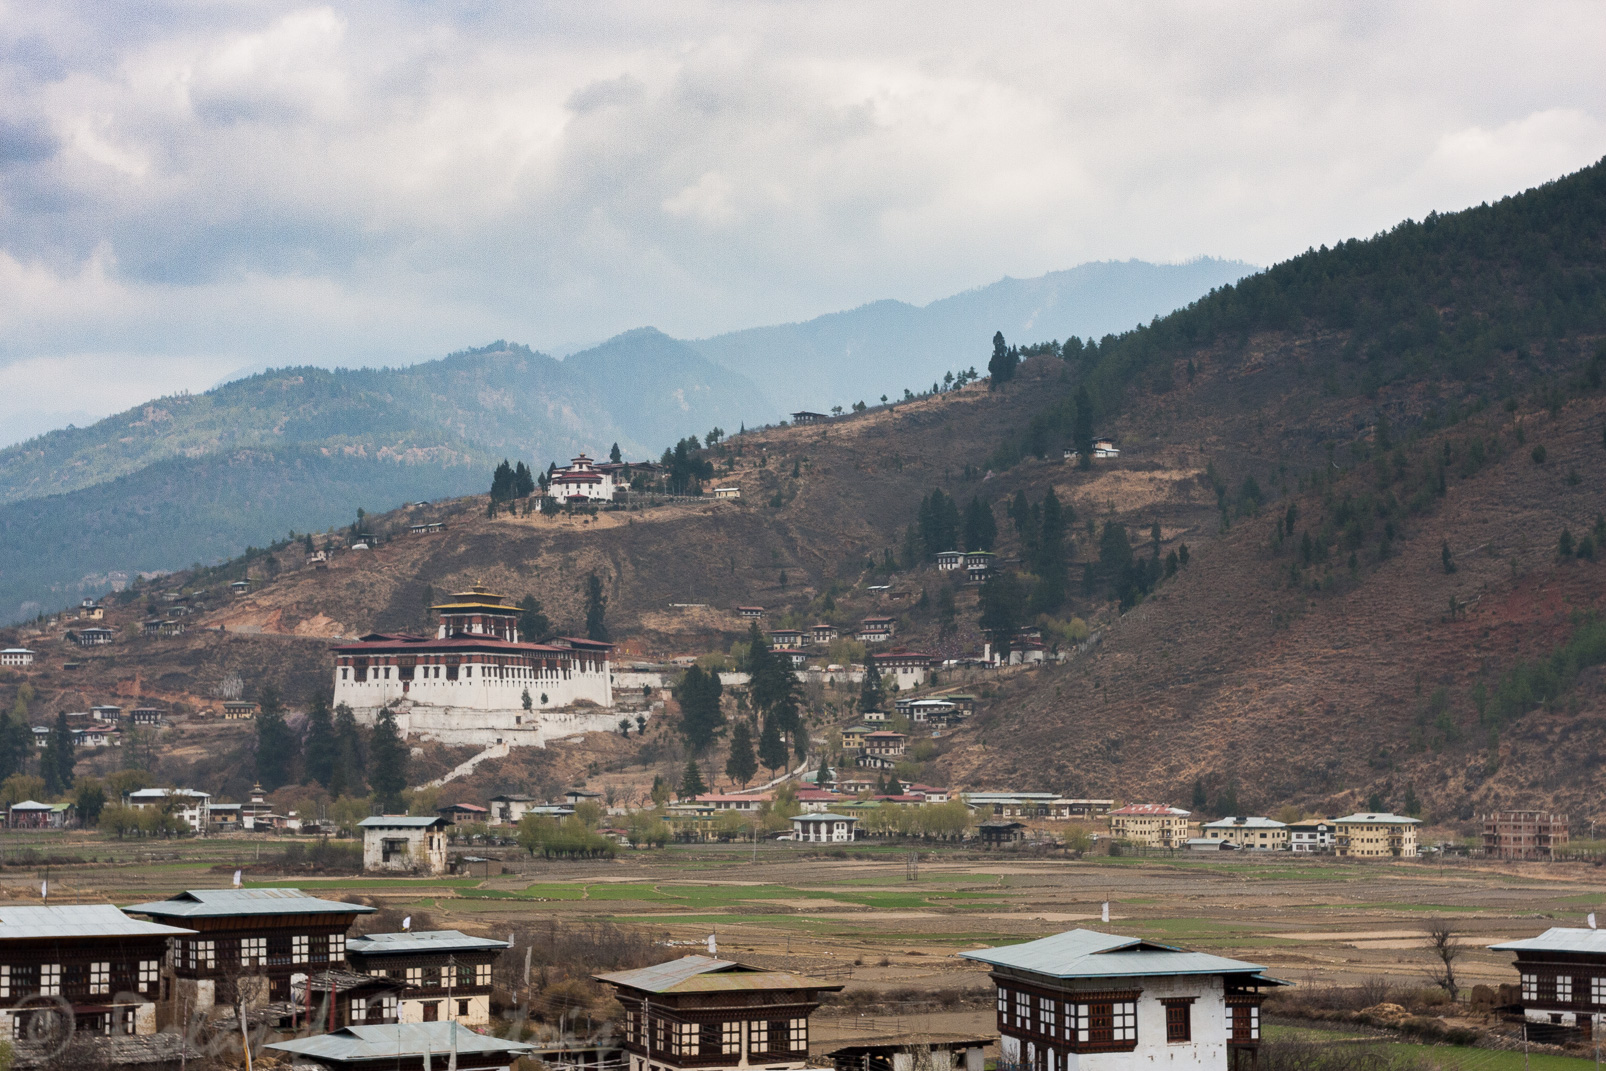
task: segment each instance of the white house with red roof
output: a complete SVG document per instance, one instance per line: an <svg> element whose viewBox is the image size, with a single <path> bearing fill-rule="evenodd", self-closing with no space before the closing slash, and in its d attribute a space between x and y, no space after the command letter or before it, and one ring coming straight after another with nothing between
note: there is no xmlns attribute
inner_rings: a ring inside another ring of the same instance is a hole
<svg viewBox="0 0 1606 1071"><path fill-rule="evenodd" d="M900 649L888 652L870 655L885 683L896 682L900 689L908 689L924 685L939 661L937 656L927 653Z"/></svg>
<svg viewBox="0 0 1606 1071"><path fill-rule="evenodd" d="M614 466L598 464L582 452L567 467L553 470L550 474L547 494L561 501L613 501L616 489Z"/></svg>
<svg viewBox="0 0 1606 1071"><path fill-rule="evenodd" d="M441 620L435 637L376 633L334 648L334 701L349 704L360 722L372 725L382 708L391 707L401 733L451 744L476 745L543 746L547 739L582 732L614 730L611 644L566 636L541 644L524 642L518 631L519 608L508 598L477 585L434 607Z"/></svg>

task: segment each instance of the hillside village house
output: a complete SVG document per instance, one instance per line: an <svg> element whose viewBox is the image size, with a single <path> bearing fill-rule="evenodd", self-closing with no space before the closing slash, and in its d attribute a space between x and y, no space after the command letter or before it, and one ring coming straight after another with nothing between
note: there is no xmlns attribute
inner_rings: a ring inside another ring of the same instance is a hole
<svg viewBox="0 0 1606 1071"><path fill-rule="evenodd" d="M1301 853L1325 853L1333 850L1336 837L1337 826L1328 820L1312 820L1294 823L1288 825L1290 851Z"/></svg>
<svg viewBox="0 0 1606 1071"><path fill-rule="evenodd" d="M815 624L809 630L812 643L819 645L828 645L837 638L838 632L835 626L828 624Z"/></svg>
<svg viewBox="0 0 1606 1071"><path fill-rule="evenodd" d="M148 706L140 706L132 709L127 713L130 724L137 726L159 726L165 723L165 711L160 708Z"/></svg>
<svg viewBox="0 0 1606 1071"><path fill-rule="evenodd" d="M98 704L91 706L89 713L96 719L104 722L115 723L121 720L123 711L122 707L112 704Z"/></svg>
<svg viewBox="0 0 1606 1071"><path fill-rule="evenodd" d="M388 704L394 710L400 732L450 744L541 746L549 734L612 730L617 720L608 713L613 704L610 644L577 638L561 638L545 644L523 642L518 629L519 608L509 598L477 585L432 608L440 617L435 637L373 633L356 642L335 647L334 701L350 705L361 723L371 725Z"/></svg>
<svg viewBox="0 0 1606 1071"><path fill-rule="evenodd" d="M842 729L840 733L840 746L843 751L859 752L863 750L865 745L865 739L873 730L868 726L860 724Z"/></svg>
<svg viewBox="0 0 1606 1071"><path fill-rule="evenodd" d="M77 616L81 619L98 621L104 619L104 608L96 599L86 599L81 602Z"/></svg>
<svg viewBox="0 0 1606 1071"><path fill-rule="evenodd" d="M757 814L763 804L774 798L768 793L704 793L695 797L693 802L706 806L715 811L735 811L745 814Z"/></svg>
<svg viewBox="0 0 1606 1071"><path fill-rule="evenodd" d="M153 1035L158 1029L157 1001L160 995L160 973L171 938L193 935L190 929L135 920L113 905L0 905L0 1039L26 1038L32 1032L34 1015L54 1018L64 1005L70 1010L72 1027L80 1034ZM38 1023L47 1036L52 1024Z"/></svg>
<svg viewBox="0 0 1606 1071"><path fill-rule="evenodd" d="M885 679L890 678L886 683L895 683L899 689L911 689L926 684L939 660L936 656L927 653L897 650L881 654L874 654L869 656Z"/></svg>
<svg viewBox="0 0 1606 1071"><path fill-rule="evenodd" d="M1133 804L1109 811L1111 837L1127 839L1137 845L1182 849L1189 838L1191 812L1163 804Z"/></svg>
<svg viewBox="0 0 1606 1071"><path fill-rule="evenodd" d="M500 825L517 825L527 813L560 819L575 813L573 807L565 804L544 804L533 796L521 794L505 794L492 797L489 802L492 823Z"/></svg>
<svg viewBox="0 0 1606 1071"><path fill-rule="evenodd" d="M738 606L736 609L740 617L745 620L758 620L764 617L765 611L764 607L760 606Z"/></svg>
<svg viewBox="0 0 1606 1071"><path fill-rule="evenodd" d="M1267 977L1259 965L1129 937L1080 929L1022 944L960 953L961 957L988 964L995 984L1001 1063L1033 1071L1100 1071L1152 1066L1221 1070L1254 1063L1260 1040L1261 989L1286 984Z"/></svg>
<svg viewBox="0 0 1606 1071"><path fill-rule="evenodd" d="M223 703L223 716L225 720L253 720L258 710L258 705L255 701L245 700L228 700Z"/></svg>
<svg viewBox="0 0 1606 1071"><path fill-rule="evenodd" d="M1490 950L1515 952L1519 976L1522 1013L1527 1023L1577 1029L1574 1038L1590 1039L1597 1034L1596 1027L1606 1020L1606 931L1588 928L1553 927L1538 936L1492 945ZM1551 1041L1568 1040L1557 1031L1535 1032L1532 1040Z"/></svg>
<svg viewBox="0 0 1606 1071"><path fill-rule="evenodd" d="M1202 839L1231 843L1245 849L1270 851L1287 849L1289 845L1289 832L1286 824L1264 817L1229 817L1202 825Z"/></svg>
<svg viewBox="0 0 1606 1071"><path fill-rule="evenodd" d="M1387 813L1357 813L1335 820L1335 854L1341 857L1360 858L1415 858L1417 854L1417 826L1421 824L1418 819Z"/></svg>
<svg viewBox="0 0 1606 1071"><path fill-rule="evenodd" d="M965 553L957 550L940 551L936 556L936 566L939 571L955 571L965 568Z"/></svg>
<svg viewBox="0 0 1606 1071"><path fill-rule="evenodd" d="M24 667L31 666L35 659L35 652L26 648L17 647L0 650L0 666L9 667Z"/></svg>
<svg viewBox="0 0 1606 1071"><path fill-rule="evenodd" d="M741 489L737 486L722 486L720 487L715 487L712 492L714 498L719 499L740 499L741 495Z"/></svg>
<svg viewBox="0 0 1606 1071"><path fill-rule="evenodd" d="M826 422L830 419L826 414L807 411L799 411L791 414L792 424L797 425L806 425Z"/></svg>
<svg viewBox="0 0 1606 1071"><path fill-rule="evenodd" d="M114 639L114 634L112 630L104 627L92 627L79 630L74 634L74 641L78 646L86 648L106 645L110 645Z"/></svg>
<svg viewBox="0 0 1606 1071"><path fill-rule="evenodd" d="M695 955L637 970L595 975L611 986L624 1010L623 1040L629 1071L729 1071L739 1068L762 1068L766 1071L803 1071L809 1055L809 1017L819 1005L819 994L839 991L844 987L785 972L769 971L711 957Z"/></svg>
<svg viewBox="0 0 1606 1071"><path fill-rule="evenodd" d="M965 565L968 580L973 583L981 583L986 581L993 571L996 556L990 551L970 551L965 553Z"/></svg>
<svg viewBox="0 0 1606 1071"><path fill-rule="evenodd" d="M347 939L347 956L355 972L402 981L406 986L400 1000L398 1021L402 1023L456 1020L466 1026L483 1026L489 1023L493 964L509 946L506 941L469 936L455 930L379 933Z"/></svg>
<svg viewBox="0 0 1606 1071"><path fill-rule="evenodd" d="M795 629L775 629L770 631L770 642L773 648L796 648L802 644L802 631Z"/></svg>
<svg viewBox="0 0 1606 1071"><path fill-rule="evenodd" d="M357 824L363 832L363 868L365 872L402 871L407 872L417 871L434 875L445 874L447 867L445 828L450 824L445 818L438 816L385 815L366 818Z"/></svg>
<svg viewBox="0 0 1606 1071"><path fill-rule="evenodd" d="M66 829L76 824L77 814L75 803L45 803L25 799L8 807L8 826L14 829Z"/></svg>
<svg viewBox="0 0 1606 1071"><path fill-rule="evenodd" d="M456 825L472 823L488 823L489 815L489 808L477 805L465 803L454 803L437 808L437 813L451 824Z"/></svg>
<svg viewBox="0 0 1606 1071"><path fill-rule="evenodd" d="M863 619L857 635L858 642L869 643L882 643L890 641L895 633L895 619L885 616L871 616Z"/></svg>
<svg viewBox="0 0 1606 1071"><path fill-rule="evenodd" d="M791 819L794 841L817 843L846 843L855 841L855 825L859 818L827 812L801 813Z"/></svg>
<svg viewBox="0 0 1606 1071"><path fill-rule="evenodd" d="M1567 845L1569 837L1568 815L1536 811L1502 811L1483 816L1483 849L1486 857L1513 860L1548 861L1554 858L1556 849Z"/></svg>
<svg viewBox="0 0 1606 1071"><path fill-rule="evenodd" d="M889 759L899 759L905 752L908 737L903 734L888 730L879 730L865 734L863 748L864 755Z"/></svg>
<svg viewBox="0 0 1606 1071"><path fill-rule="evenodd" d="M175 939L163 973L172 983L163 987L164 1002L159 1011L162 1026L185 1020L189 1015L209 1015L214 1007L259 1007L270 1001L289 1001L293 977L344 965L346 933L357 915L372 913L375 908L317 898L294 888L187 890L164 900L129 906L127 911L191 929L195 935Z"/></svg>
<svg viewBox="0 0 1606 1071"><path fill-rule="evenodd" d="M1108 459L1115 458L1120 455L1120 451L1111 438L1099 438L1094 441L1092 453L1095 459Z"/></svg>
<svg viewBox="0 0 1606 1071"><path fill-rule="evenodd" d="M168 811L186 823L192 831L199 833L206 831L210 824L209 808L211 795L197 790L177 788L146 788L124 793L124 805L139 810L154 809Z"/></svg>

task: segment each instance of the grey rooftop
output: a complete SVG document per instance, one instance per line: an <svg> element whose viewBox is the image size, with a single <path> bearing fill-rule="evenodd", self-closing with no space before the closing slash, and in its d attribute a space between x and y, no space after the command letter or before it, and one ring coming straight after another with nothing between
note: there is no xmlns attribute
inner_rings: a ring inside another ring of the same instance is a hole
<svg viewBox="0 0 1606 1071"><path fill-rule="evenodd" d="M959 953L961 957L1001 967L1062 979L1215 974L1246 974L1265 984L1283 984L1259 976L1264 969L1260 965L1182 949L1130 937L1079 929L1021 944Z"/></svg>
<svg viewBox="0 0 1606 1071"><path fill-rule="evenodd" d="M317 1059L340 1061L380 1060L409 1056L421 1056L426 1052L435 1054L441 1066L445 1066L448 1054L454 1045L459 1054L507 1053L514 1057L533 1051L534 1045L481 1035L452 1021L384 1025L351 1025L326 1034L268 1044L266 1048Z"/></svg>
<svg viewBox="0 0 1606 1071"><path fill-rule="evenodd" d="M1606 954L1606 931L1585 928L1553 927L1536 936L1489 946L1492 951L1543 951L1594 954Z"/></svg>
<svg viewBox="0 0 1606 1071"><path fill-rule="evenodd" d="M502 950L510 947L507 941L469 936L457 930L375 933L349 938L346 945L348 953L368 955L431 952L449 953L453 952Z"/></svg>
<svg viewBox="0 0 1606 1071"><path fill-rule="evenodd" d="M365 914L375 912L375 908L314 897L294 888L186 890L166 900L128 906L125 910L152 916L178 918L224 917L248 915L321 914Z"/></svg>
<svg viewBox="0 0 1606 1071"><path fill-rule="evenodd" d="M365 819L358 823L360 828L399 829L407 828L414 829L424 829L447 824L447 820L440 816L399 816L373 816Z"/></svg>
<svg viewBox="0 0 1606 1071"><path fill-rule="evenodd" d="M60 939L65 938L102 938L186 935L196 931L131 918L115 906L107 904L83 904L79 905L0 905L0 940Z"/></svg>

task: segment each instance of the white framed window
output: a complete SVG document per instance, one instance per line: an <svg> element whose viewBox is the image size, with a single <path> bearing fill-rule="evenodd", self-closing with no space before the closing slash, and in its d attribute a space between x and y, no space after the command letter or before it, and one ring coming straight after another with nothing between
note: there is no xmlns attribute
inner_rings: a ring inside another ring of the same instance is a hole
<svg viewBox="0 0 1606 1071"><path fill-rule="evenodd" d="M625 1037L627 1042L634 1043L638 1042L638 1012L632 1009L626 1011L625 1022Z"/></svg>
<svg viewBox="0 0 1606 1071"><path fill-rule="evenodd" d="M1250 1035L1252 1040L1259 1040L1260 1036L1260 1007L1257 1005L1252 1005L1249 1010Z"/></svg>
<svg viewBox="0 0 1606 1071"><path fill-rule="evenodd" d="M0 965L0 998L9 998L11 995L11 969L10 965Z"/></svg>
<svg viewBox="0 0 1606 1071"><path fill-rule="evenodd" d="M158 984L160 960L140 960L138 966L138 987L141 992L154 992Z"/></svg>
<svg viewBox="0 0 1606 1071"><path fill-rule="evenodd" d="M40 968L40 994L46 996L60 996L62 968L60 964L43 964Z"/></svg>
<svg viewBox="0 0 1606 1071"><path fill-rule="evenodd" d="M769 1049L768 1032L769 1022L765 1020L748 1022L749 1052L763 1052Z"/></svg>
<svg viewBox="0 0 1606 1071"><path fill-rule="evenodd" d="M1057 1017L1056 1010L1056 1001L1047 997L1039 997L1039 1025L1042 1032L1051 1037L1056 1036Z"/></svg>
<svg viewBox="0 0 1606 1071"><path fill-rule="evenodd" d="M91 962L89 973L90 994L94 995L109 994L110 988L111 965L109 961Z"/></svg>
<svg viewBox="0 0 1606 1071"><path fill-rule="evenodd" d="M1591 1002L1594 1004L1606 1004L1606 977L1600 976L1591 977Z"/></svg>
<svg viewBox="0 0 1606 1071"><path fill-rule="evenodd" d="M1560 975L1555 978L1555 998L1558 1002L1569 1003L1573 1000L1573 977L1566 975Z"/></svg>
<svg viewBox="0 0 1606 1071"><path fill-rule="evenodd" d="M492 965L488 963L474 964L474 984L477 986L486 987L492 985Z"/></svg>
<svg viewBox="0 0 1606 1071"><path fill-rule="evenodd" d="M360 1022L366 1019L367 1011L367 1002L366 998L353 998L350 1003L350 1018L352 1022Z"/></svg>
<svg viewBox="0 0 1606 1071"><path fill-rule="evenodd" d="M190 940L187 945L187 967L192 970L202 969L215 967L215 940Z"/></svg>
<svg viewBox="0 0 1606 1071"><path fill-rule="evenodd" d="M808 1047L808 1020L804 1018L794 1018L789 1021L789 1049L794 1052L806 1052Z"/></svg>
<svg viewBox="0 0 1606 1071"><path fill-rule="evenodd" d="M675 1023L674 1028L674 1036L675 1050L680 1056L698 1055L700 1047L700 1025L695 1023Z"/></svg>
<svg viewBox="0 0 1606 1071"><path fill-rule="evenodd" d="M1009 991L1001 987L997 991L997 1010L1001 1017L1007 1018L1007 1014L1009 1005Z"/></svg>
<svg viewBox="0 0 1606 1071"><path fill-rule="evenodd" d="M342 933L330 934L328 940L328 957L331 962L344 960L346 952L346 935Z"/></svg>
<svg viewBox="0 0 1606 1071"><path fill-rule="evenodd" d="M1086 1004L1067 1005L1067 1033L1074 1029L1075 1035L1073 1039L1080 1043L1085 1043L1089 1041L1090 1026L1090 1005Z"/></svg>
<svg viewBox="0 0 1606 1071"><path fill-rule="evenodd" d="M737 1055L741 1054L743 1022L739 1021L729 1021L721 1023L721 1055Z"/></svg>
<svg viewBox="0 0 1606 1071"><path fill-rule="evenodd" d="M1031 1011L1030 995L1024 992L1017 992L1015 996L1014 1025L1018 1027L1029 1027Z"/></svg>
<svg viewBox="0 0 1606 1071"><path fill-rule="evenodd" d="M1136 1002L1115 1002L1112 1008L1112 1019L1113 1039L1118 1042L1135 1041L1137 1036Z"/></svg>
<svg viewBox="0 0 1606 1071"><path fill-rule="evenodd" d="M423 967L408 967L406 970L406 982L409 987L421 987L423 983Z"/></svg>
<svg viewBox="0 0 1606 1071"><path fill-rule="evenodd" d="M241 960L242 966L264 966L267 955L267 939L263 937L249 937L241 939Z"/></svg>
<svg viewBox="0 0 1606 1071"><path fill-rule="evenodd" d="M1537 974L1520 973L1521 999L1525 1001L1537 1000L1539 995L1538 984L1538 978Z"/></svg>
<svg viewBox="0 0 1606 1071"><path fill-rule="evenodd" d="M398 1018L398 998L394 996L384 996L380 998L382 1018L395 1020L394 1019Z"/></svg>
<svg viewBox="0 0 1606 1071"><path fill-rule="evenodd" d="M305 963L309 961L310 945L310 935L293 935L292 940L291 958L293 963Z"/></svg>

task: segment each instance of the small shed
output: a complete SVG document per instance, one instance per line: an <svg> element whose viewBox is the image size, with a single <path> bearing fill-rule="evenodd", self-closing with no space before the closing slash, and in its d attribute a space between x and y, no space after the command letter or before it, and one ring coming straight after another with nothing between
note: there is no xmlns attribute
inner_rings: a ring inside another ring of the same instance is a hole
<svg viewBox="0 0 1606 1071"><path fill-rule="evenodd" d="M445 830L450 823L441 816L386 815L369 817L358 824L364 835L363 865L365 871L384 872L408 872L419 871L437 875L446 873L447 863Z"/></svg>

